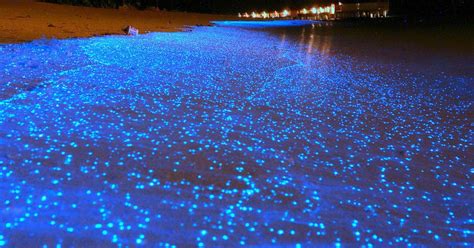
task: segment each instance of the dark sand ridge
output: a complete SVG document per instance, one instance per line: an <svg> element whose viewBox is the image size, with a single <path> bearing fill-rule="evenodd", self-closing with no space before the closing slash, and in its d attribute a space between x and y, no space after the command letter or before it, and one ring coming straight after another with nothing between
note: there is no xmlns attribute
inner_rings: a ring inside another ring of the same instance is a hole
<svg viewBox="0 0 474 248"><path fill-rule="evenodd" d="M130 25L137 27L141 33L152 32L163 32L180 31L184 29L188 26L205 25L209 25L211 21L227 19L232 19L232 16L217 15L149 10L142 11L130 8L118 9L110 9L83 7L45 3L32 0L0 0L0 43L15 43L29 41L44 37L49 38L56 38L60 39L78 37L87 37L108 34L122 34L121 28Z"/></svg>

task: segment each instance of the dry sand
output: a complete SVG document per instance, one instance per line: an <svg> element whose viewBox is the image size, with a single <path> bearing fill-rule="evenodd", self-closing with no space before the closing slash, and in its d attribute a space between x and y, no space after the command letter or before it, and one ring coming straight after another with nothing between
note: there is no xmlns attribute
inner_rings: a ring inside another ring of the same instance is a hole
<svg viewBox="0 0 474 248"><path fill-rule="evenodd" d="M232 16L215 15L179 12L173 12L153 10L146 10L142 11L130 8L120 9L108 9L84 7L54 4L34 1L35 0L0 0L0 43L15 43L29 41L41 38L56 38L60 39L64 38L83 37L111 34L122 34L122 30L125 26L130 25L137 27L141 33L152 32L160 32L179 31L184 29L189 26L204 25L209 25L211 21L217 20L232 19Z"/></svg>

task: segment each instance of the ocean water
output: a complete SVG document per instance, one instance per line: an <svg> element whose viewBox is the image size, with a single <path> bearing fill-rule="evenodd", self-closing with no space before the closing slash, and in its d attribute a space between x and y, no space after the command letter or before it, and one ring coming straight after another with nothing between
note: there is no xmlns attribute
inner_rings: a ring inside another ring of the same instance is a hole
<svg viewBox="0 0 474 248"><path fill-rule="evenodd" d="M78 247L134 246L223 247L246 246L308 247L321 246L474 246L473 133L474 71L470 49L451 36L451 44L438 33L377 29L313 22L220 22L214 27L199 27L183 33L154 33L132 37L116 36L63 40L40 40L29 43L0 45L0 246L17 247L55 246Z"/></svg>

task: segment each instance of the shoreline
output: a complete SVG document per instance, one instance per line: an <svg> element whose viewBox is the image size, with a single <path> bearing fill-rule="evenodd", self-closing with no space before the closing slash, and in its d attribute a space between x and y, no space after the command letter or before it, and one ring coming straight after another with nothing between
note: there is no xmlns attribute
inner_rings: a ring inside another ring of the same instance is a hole
<svg viewBox="0 0 474 248"><path fill-rule="evenodd" d="M186 30L194 26L205 26L212 25L211 21L228 20L232 20L236 17L225 15L204 14L153 10L139 10L132 8L110 9L65 5L26 0L15 1L11 0L0 0L0 44L7 44L22 43L44 38L51 39L85 38L98 36L111 35L120 35L124 34L122 30L126 26L130 25L138 28L141 34L153 32L177 32Z"/></svg>

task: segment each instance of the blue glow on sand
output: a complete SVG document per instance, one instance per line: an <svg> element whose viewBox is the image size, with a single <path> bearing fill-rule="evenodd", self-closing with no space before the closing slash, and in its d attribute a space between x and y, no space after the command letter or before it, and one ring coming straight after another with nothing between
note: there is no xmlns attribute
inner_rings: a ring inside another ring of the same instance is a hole
<svg viewBox="0 0 474 248"><path fill-rule="evenodd" d="M408 68L402 63L380 63L339 53L340 48L325 37L302 36L295 39L259 31L222 27L195 28L192 32L152 34L134 37L106 37L57 41L45 40L30 43L0 46L0 237L0 246L74 246L101 247L119 244L126 246L205 246L210 247L287 245L296 247L329 246L401 246L416 245L439 246L473 246L473 130L472 110L473 100L472 77L455 73Z"/></svg>

